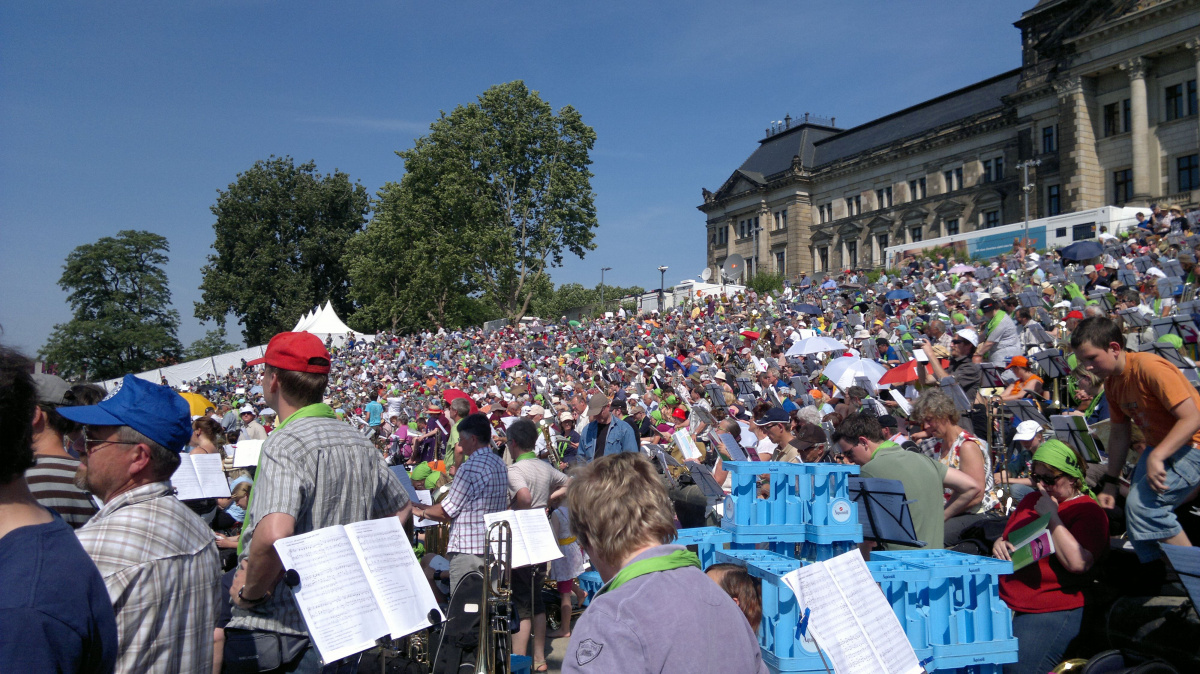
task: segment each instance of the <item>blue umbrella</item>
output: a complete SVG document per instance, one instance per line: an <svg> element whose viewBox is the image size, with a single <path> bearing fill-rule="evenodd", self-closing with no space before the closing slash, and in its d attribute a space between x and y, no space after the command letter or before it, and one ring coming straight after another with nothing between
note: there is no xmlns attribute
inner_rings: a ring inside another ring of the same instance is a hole
<svg viewBox="0 0 1200 674"><path fill-rule="evenodd" d="M812 304L801 303L796 305L795 306L795 311L805 314L812 315L819 315L823 313L820 308Z"/></svg>
<svg viewBox="0 0 1200 674"><path fill-rule="evenodd" d="M676 369L682 370L682 365L678 359L671 357L665 357L665 366L668 371L672 371Z"/></svg>
<svg viewBox="0 0 1200 674"><path fill-rule="evenodd" d="M1094 241L1079 241L1063 248L1059 251L1062 258L1074 261L1081 261L1096 258L1104 254L1104 248L1098 243Z"/></svg>
<svg viewBox="0 0 1200 674"><path fill-rule="evenodd" d="M424 367L432 367L436 368L440 365L436 362L432 360L428 360L424 362Z"/></svg>
<svg viewBox="0 0 1200 674"><path fill-rule="evenodd" d="M911 291L904 289L897 289L888 292L884 297L888 300L904 300L906 299L911 300L915 298Z"/></svg>

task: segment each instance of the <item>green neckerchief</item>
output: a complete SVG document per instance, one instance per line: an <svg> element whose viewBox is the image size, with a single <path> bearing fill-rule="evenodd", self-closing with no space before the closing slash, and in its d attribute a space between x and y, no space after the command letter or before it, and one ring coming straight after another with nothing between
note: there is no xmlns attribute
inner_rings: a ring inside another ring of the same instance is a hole
<svg viewBox="0 0 1200 674"><path fill-rule="evenodd" d="M990 319L985 327L985 332L988 338L990 339L992 331L996 328L1001 321L1009 315L1004 310L996 310L992 318Z"/></svg>
<svg viewBox="0 0 1200 674"><path fill-rule="evenodd" d="M893 447L899 447L898 444L890 440L885 440L880 443L872 453L871 459L873 459L879 450L888 448Z"/></svg>
<svg viewBox="0 0 1200 674"><path fill-rule="evenodd" d="M1153 311L1156 316L1161 316L1161 311L1162 299L1158 298L1153 301Z"/></svg>
<svg viewBox="0 0 1200 674"><path fill-rule="evenodd" d="M596 593L597 597L605 593L616 589L627 582L641 576L653 573L691 566L702 568L697 555L686 550L677 550L669 554L648 558L631 563L623 568L603 587Z"/></svg>
<svg viewBox="0 0 1200 674"><path fill-rule="evenodd" d="M530 459L537 459L537 455L535 451L530 451L520 455L515 458L514 463L519 462L523 460Z"/></svg>
<svg viewBox="0 0 1200 674"><path fill-rule="evenodd" d="M1076 283L1072 282L1065 285L1064 289L1069 299L1074 299L1077 297L1084 297L1084 295Z"/></svg>
<svg viewBox="0 0 1200 674"><path fill-rule="evenodd" d="M280 431L292 421L303 418L314 417L337 419L334 411L329 405L322 403L316 403L299 409L285 419L275 428L274 432ZM245 511L249 513L254 497L255 488L261 467L262 455L261 450L259 460L255 473L255 479L252 484ZM244 527L238 539L237 553L239 557L243 553L245 529Z"/></svg>
<svg viewBox="0 0 1200 674"><path fill-rule="evenodd" d="M1092 400L1088 407L1083 413L1085 419L1091 416L1103 396L1104 396L1103 385Z"/></svg>

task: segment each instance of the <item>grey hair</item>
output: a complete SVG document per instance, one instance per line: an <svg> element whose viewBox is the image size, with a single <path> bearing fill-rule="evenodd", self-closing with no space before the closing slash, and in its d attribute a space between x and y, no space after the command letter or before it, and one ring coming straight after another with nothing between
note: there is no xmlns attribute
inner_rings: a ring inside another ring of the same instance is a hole
<svg viewBox="0 0 1200 674"><path fill-rule="evenodd" d="M1085 318L1098 317L1103 317L1107 316L1107 312L1102 309L1100 305L1089 305L1084 310L1084 314Z"/></svg>
<svg viewBox="0 0 1200 674"><path fill-rule="evenodd" d="M457 398L452 400L449 407L454 410L456 414L460 419L464 418L470 414L470 404L466 398Z"/></svg>
<svg viewBox="0 0 1200 674"><path fill-rule="evenodd" d="M802 420L808 422L817 426L821 426L822 422L822 415L818 408L814 406L805 406L797 411L796 416Z"/></svg>
<svg viewBox="0 0 1200 674"><path fill-rule="evenodd" d="M180 452L171 451L132 428L127 426L120 426L118 436L121 441L146 445L150 449L151 463L155 477L159 480L169 480L181 463Z"/></svg>

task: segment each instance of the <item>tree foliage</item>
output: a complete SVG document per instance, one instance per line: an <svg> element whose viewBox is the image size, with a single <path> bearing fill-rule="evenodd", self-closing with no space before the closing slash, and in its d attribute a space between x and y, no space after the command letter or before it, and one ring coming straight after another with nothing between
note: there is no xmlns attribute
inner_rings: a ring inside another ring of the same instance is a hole
<svg viewBox="0 0 1200 674"><path fill-rule="evenodd" d="M397 327L463 324L468 318L499 314L515 320L527 312L536 291L549 285L549 269L560 266L566 253L582 257L592 248L597 223L589 167L596 134L569 105L556 112L521 80L488 88L477 101L442 114L410 150L396 153L405 161L405 174L399 183L389 183L380 191L377 212L367 230L351 247L345 263L352 273L354 297L362 307L355 323L362 326Z"/></svg>
<svg viewBox="0 0 1200 674"><path fill-rule="evenodd" d="M165 237L150 232L126 230L74 249L66 259L59 286L69 292L68 299L74 315L69 322L57 325L39 355L49 362L57 364L60 373L67 377L97 380L117 377L177 362L182 350L177 337L179 315L171 306L171 296L164 267L168 260L169 244Z"/></svg>
<svg viewBox="0 0 1200 674"><path fill-rule="evenodd" d="M774 291L781 292L783 288L783 279L782 275L773 273L761 272L751 277L745 281L745 287L760 294Z"/></svg>
<svg viewBox="0 0 1200 674"><path fill-rule="evenodd" d="M227 334L224 326L218 326L217 328L207 331L204 337L192 342L185 351L185 358L189 360L200 359L223 354L238 350L240 347L227 341Z"/></svg>
<svg viewBox="0 0 1200 674"><path fill-rule="evenodd" d="M257 162L221 192L211 210L216 217L214 251L203 270L202 301L195 304L195 317L223 324L228 313L234 314L243 326L242 335L248 344L263 344L277 332L289 330L304 313L328 300L341 315L348 315L353 308L349 296L349 278L342 261L348 240L362 230L371 202L365 187L338 171L321 176L312 161L297 166L290 157L274 157Z"/></svg>
<svg viewBox="0 0 1200 674"><path fill-rule="evenodd" d="M599 315L601 311L601 294L599 284L594 288L587 288L577 283L566 283L548 293L542 292L537 293L531 302L529 313L552 321L577 309L585 309L585 315ZM603 298L608 311L616 311L619 307L619 301L622 297L642 295L645 291L640 287L618 287L605 284Z"/></svg>

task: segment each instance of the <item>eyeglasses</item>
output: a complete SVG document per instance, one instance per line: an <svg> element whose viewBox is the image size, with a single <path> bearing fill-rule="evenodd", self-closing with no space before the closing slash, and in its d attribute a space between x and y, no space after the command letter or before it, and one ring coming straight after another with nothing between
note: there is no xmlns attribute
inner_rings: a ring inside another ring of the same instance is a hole
<svg viewBox="0 0 1200 674"><path fill-rule="evenodd" d="M1040 483L1044 484L1048 486L1052 485L1064 474L1058 474L1050 476L1041 475L1033 472L1030 477L1031 481L1035 484Z"/></svg>
<svg viewBox="0 0 1200 674"><path fill-rule="evenodd" d="M85 437L83 441L84 449L84 454L89 456L99 451L95 446L104 445L137 445L142 443L126 441L115 441L94 439Z"/></svg>

